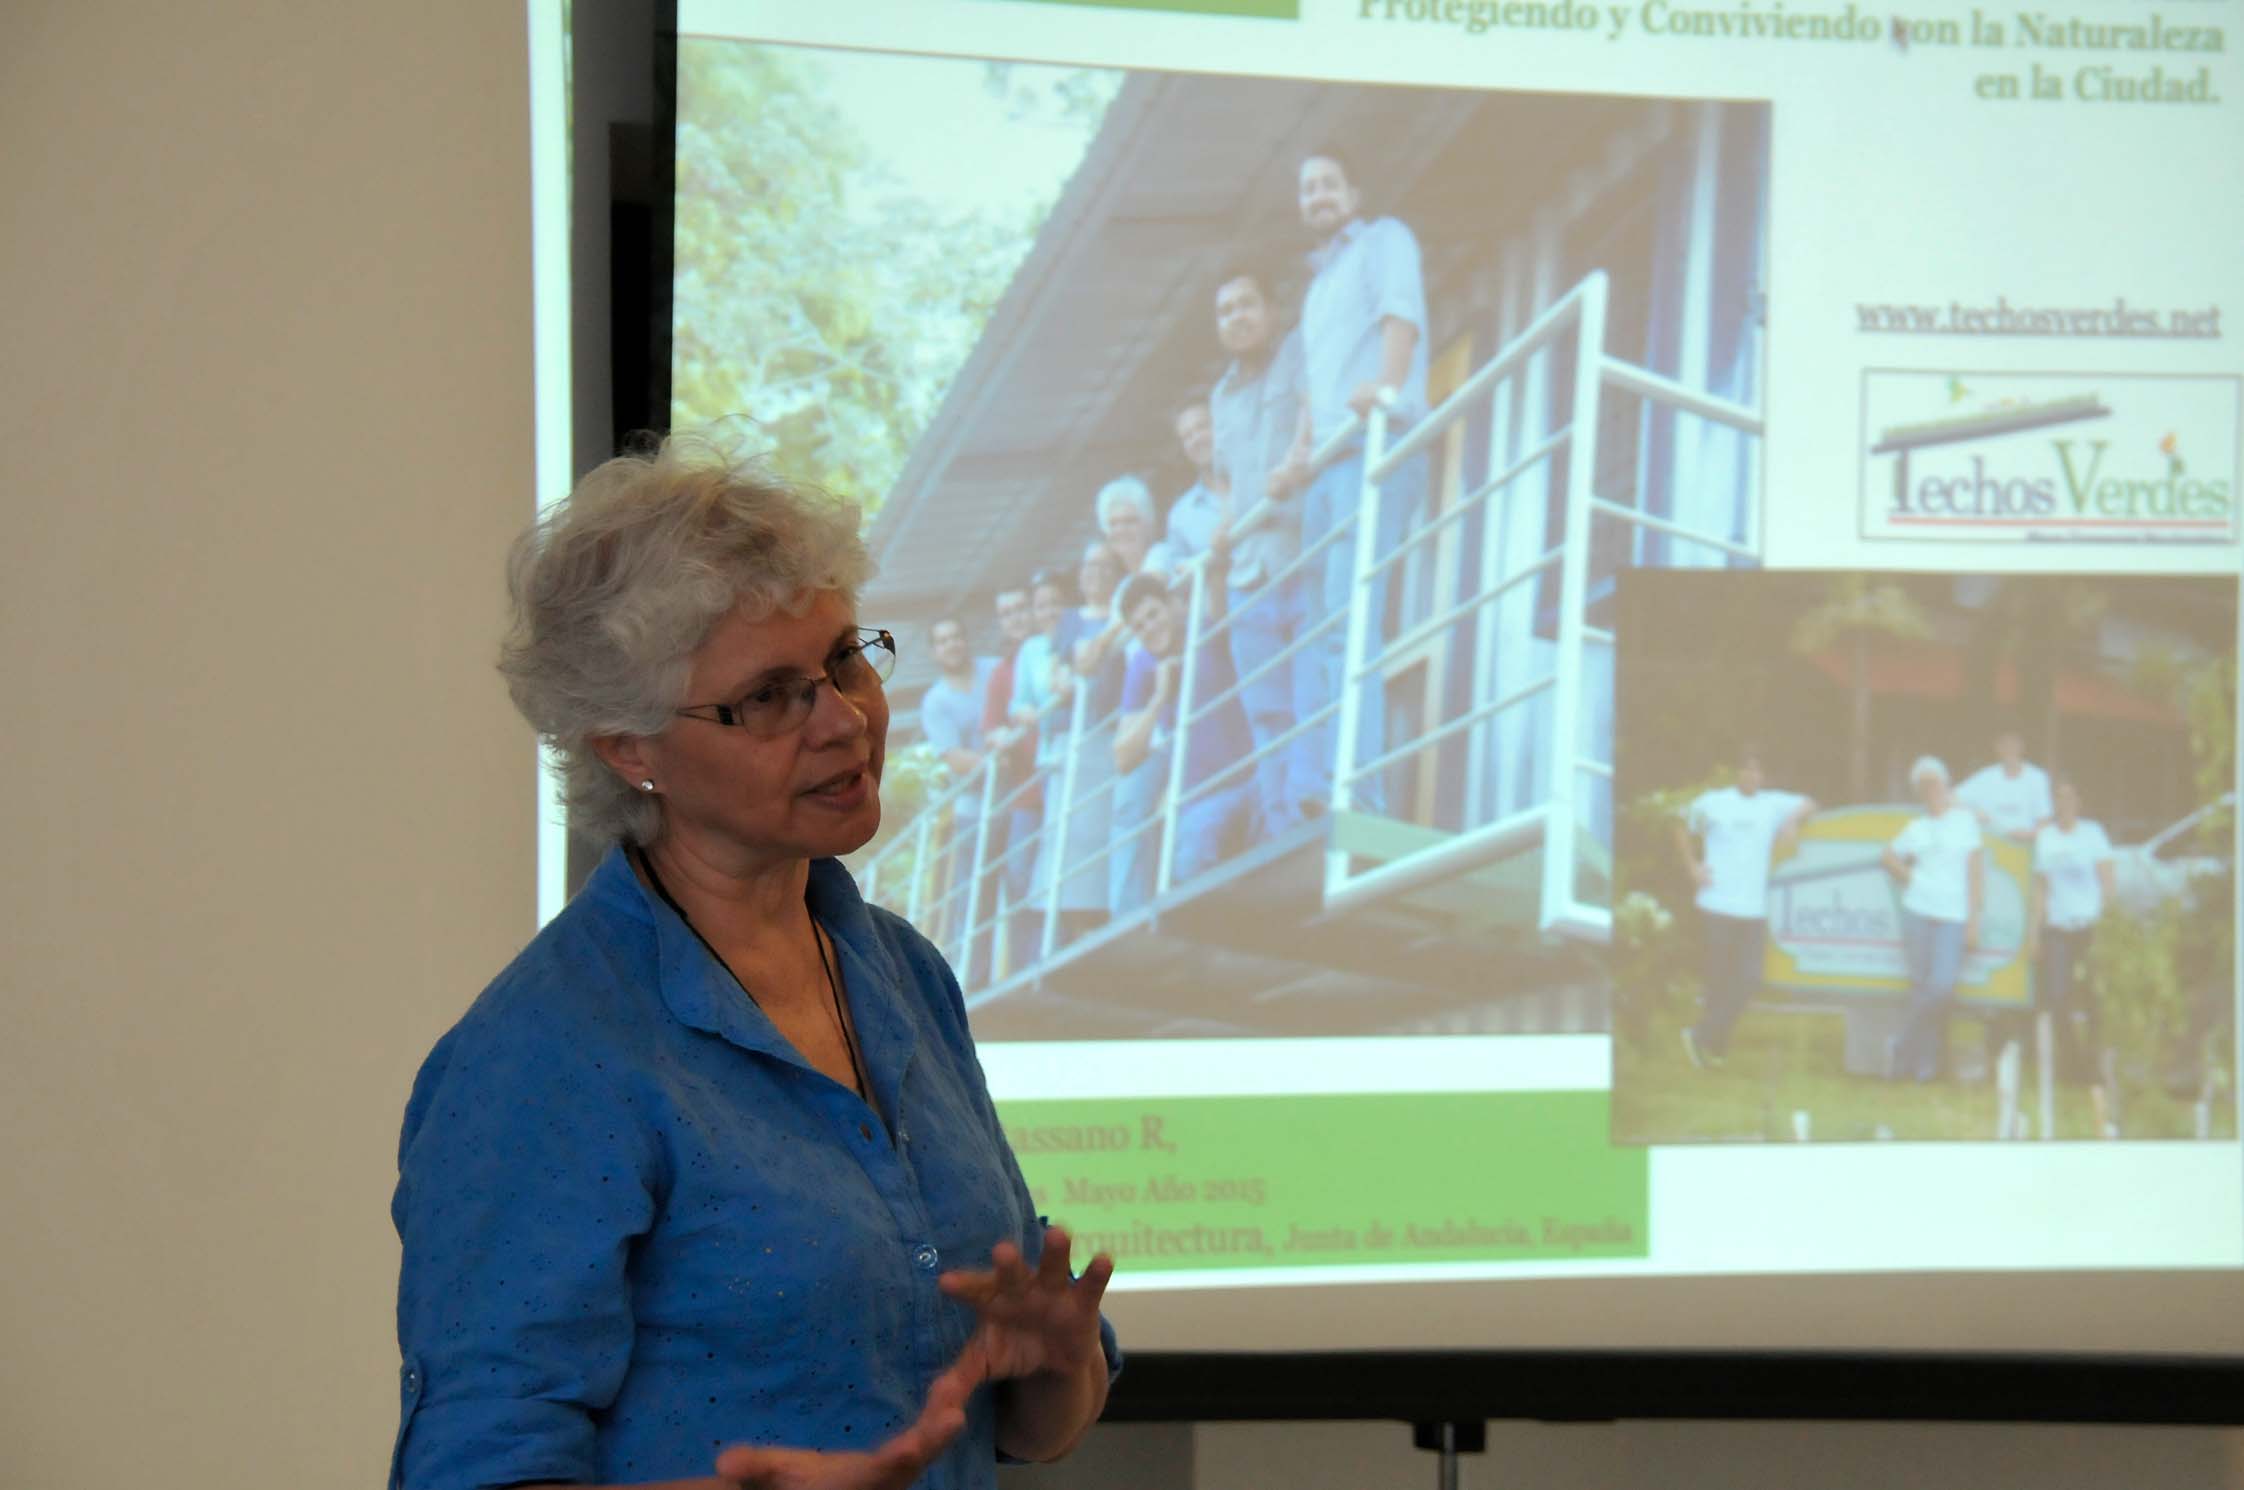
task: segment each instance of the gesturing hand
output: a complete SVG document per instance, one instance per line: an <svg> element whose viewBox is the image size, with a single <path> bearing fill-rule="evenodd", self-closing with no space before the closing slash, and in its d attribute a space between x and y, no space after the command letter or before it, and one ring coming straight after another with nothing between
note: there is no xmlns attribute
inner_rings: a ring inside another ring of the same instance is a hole
<svg viewBox="0 0 2244 1490"><path fill-rule="evenodd" d="M1112 1260L1103 1254L1092 1259L1079 1280L1069 1276L1070 1237L1056 1226L1045 1231L1039 1265L1031 1272L1017 1247L1003 1242L993 1250L992 1268L984 1271L952 1271L938 1280L942 1291L976 1309L980 1326L952 1373L971 1382L1041 1376L1072 1379L1086 1375L1093 1360L1103 1361L1099 1330L1100 1302L1113 1271Z"/></svg>
<svg viewBox="0 0 2244 1490"><path fill-rule="evenodd" d="M965 1427L964 1407L973 1384L953 1368L935 1381L917 1421L872 1452L831 1453L797 1449L736 1446L725 1450L716 1461L718 1484L748 1490L906 1490L949 1446Z"/></svg>

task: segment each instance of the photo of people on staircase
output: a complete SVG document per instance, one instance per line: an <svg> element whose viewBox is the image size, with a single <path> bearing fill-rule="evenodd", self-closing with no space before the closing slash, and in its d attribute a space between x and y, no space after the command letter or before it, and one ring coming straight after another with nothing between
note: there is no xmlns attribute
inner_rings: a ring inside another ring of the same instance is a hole
<svg viewBox="0 0 2244 1490"><path fill-rule="evenodd" d="M1796 572L1627 574L1621 587L1616 780L1619 802L1612 1119L1617 1142L2233 1138L2236 1132L2235 848L2238 583L2234 577Z"/></svg>
<svg viewBox="0 0 2244 1490"><path fill-rule="evenodd" d="M1747 103L1411 88L1039 66L695 39L683 41L673 422L747 419L779 461L861 501L879 571L859 608L900 640L881 835L850 863L867 895L927 928L957 970L979 1040L1605 1032L1612 1022L1616 585L1631 568L1753 570L1760 562L1769 107Z"/></svg>

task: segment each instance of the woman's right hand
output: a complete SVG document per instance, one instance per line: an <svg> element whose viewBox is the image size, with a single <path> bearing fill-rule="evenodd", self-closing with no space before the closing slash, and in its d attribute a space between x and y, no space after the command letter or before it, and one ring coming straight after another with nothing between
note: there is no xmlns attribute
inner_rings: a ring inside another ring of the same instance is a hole
<svg viewBox="0 0 2244 1490"><path fill-rule="evenodd" d="M954 1442L965 1427L965 1403L971 1389L958 1372L947 1372L933 1384L919 1419L874 1451L837 1453L740 1445L724 1450L716 1460L717 1484L727 1490L883 1490L905 1490Z"/></svg>

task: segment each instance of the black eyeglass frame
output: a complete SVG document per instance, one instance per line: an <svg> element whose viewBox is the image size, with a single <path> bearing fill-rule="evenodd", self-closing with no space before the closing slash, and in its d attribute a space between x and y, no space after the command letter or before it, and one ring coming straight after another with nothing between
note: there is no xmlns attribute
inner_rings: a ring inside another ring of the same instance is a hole
<svg viewBox="0 0 2244 1490"><path fill-rule="evenodd" d="M766 732L753 729L744 716L742 707L748 695L732 702L686 705L674 711L678 716L745 730L765 738L775 738L800 725L815 710L818 687L828 684L846 698L851 691L836 679L836 673L852 658L863 659L872 674L874 688L880 688L893 673L898 655L894 634L885 628L856 628L856 640L835 650L824 673L765 682L751 692L793 684L799 717L791 723ZM876 649L886 657L885 666L868 655Z"/></svg>

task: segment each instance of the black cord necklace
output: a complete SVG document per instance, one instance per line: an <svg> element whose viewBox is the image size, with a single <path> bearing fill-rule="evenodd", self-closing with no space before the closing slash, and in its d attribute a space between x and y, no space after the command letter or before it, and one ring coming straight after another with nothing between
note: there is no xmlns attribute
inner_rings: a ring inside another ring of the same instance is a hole
<svg viewBox="0 0 2244 1490"><path fill-rule="evenodd" d="M824 935L812 916L813 939L830 992L836 1025L842 1037L859 1094L869 1105L873 1101L869 1076L854 1038L844 1009L836 971L827 953ZM749 1002L760 1010L761 1004L732 967L707 939L667 888L644 849L634 849L633 853L648 881L665 904L674 912L710 955L733 979Z"/></svg>

